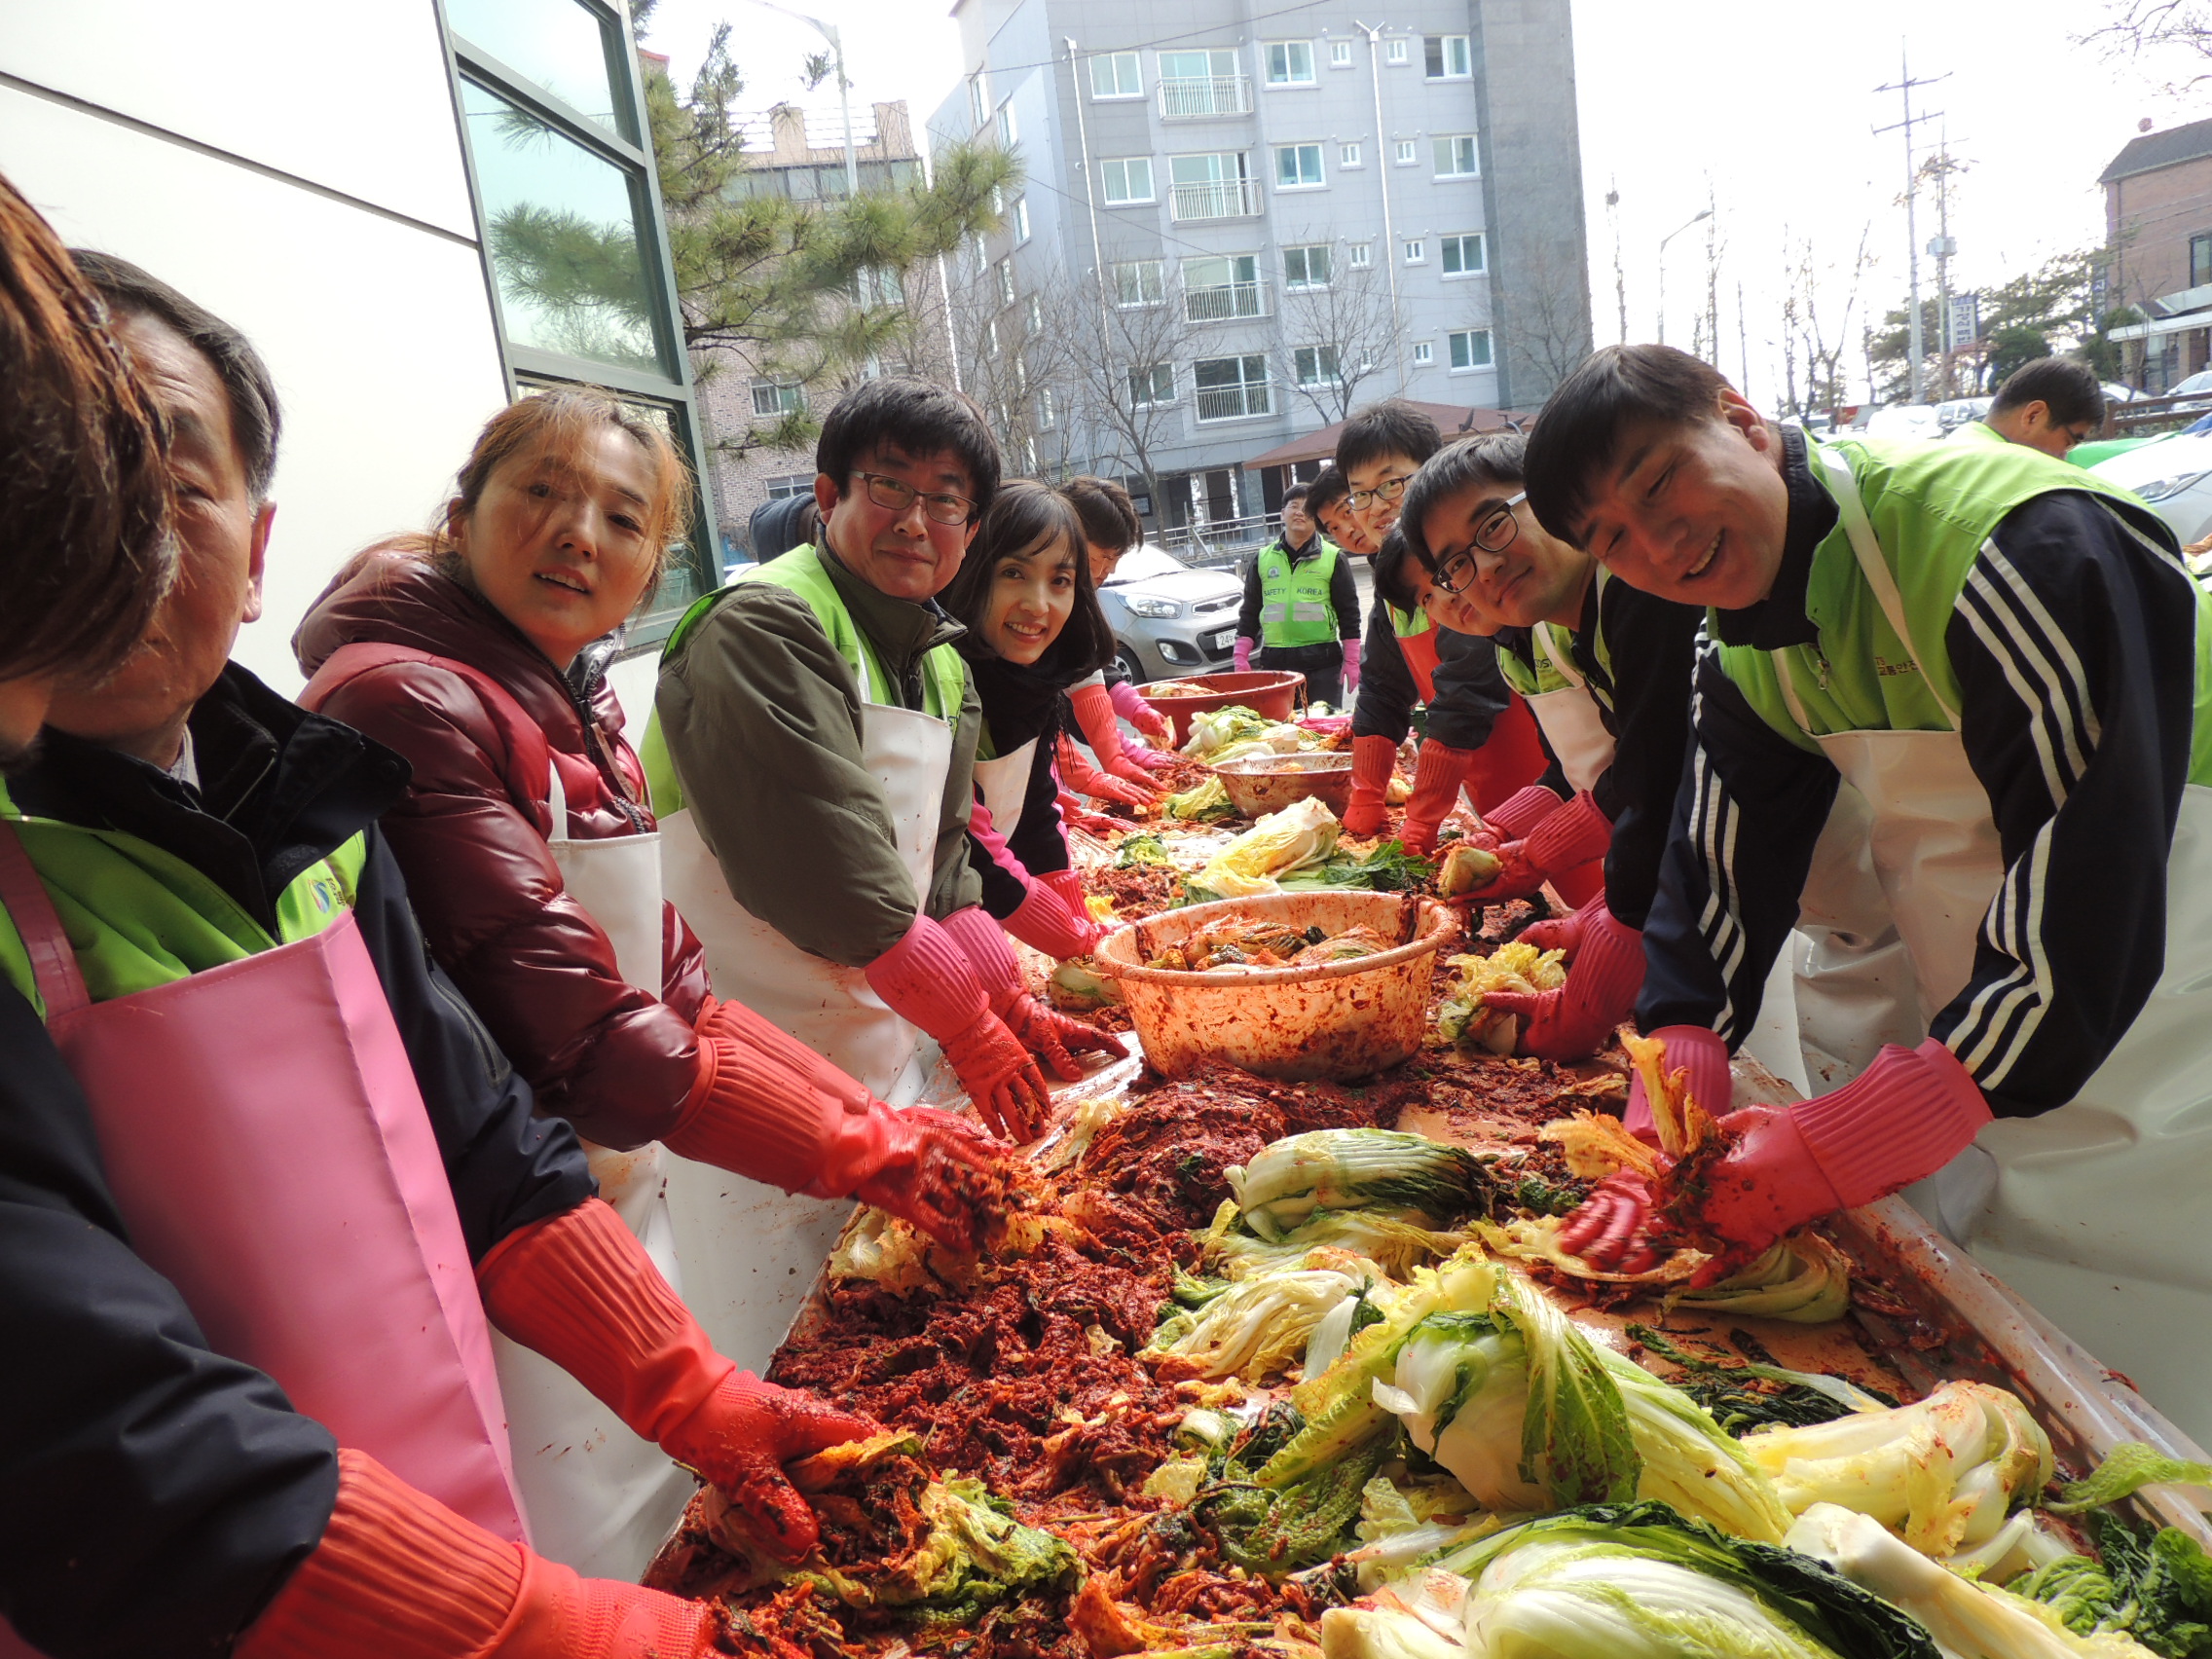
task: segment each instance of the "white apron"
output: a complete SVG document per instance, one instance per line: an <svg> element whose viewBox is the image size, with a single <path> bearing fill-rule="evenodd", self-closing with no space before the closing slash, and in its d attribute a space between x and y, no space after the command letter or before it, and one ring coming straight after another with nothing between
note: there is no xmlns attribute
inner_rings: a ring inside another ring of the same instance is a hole
<svg viewBox="0 0 2212 1659"><path fill-rule="evenodd" d="M1524 694L1571 787L1578 793L1589 791L1613 761L1616 741L1604 726L1597 699L1587 688L1586 679L1567 652L1559 647L1552 627L1540 623L1531 631L1556 672L1569 683L1567 689Z"/></svg>
<svg viewBox="0 0 2212 1659"><path fill-rule="evenodd" d="M2169 859L2165 964L2146 1008L2073 1102L2036 1118L1997 1120L1951 1165L1907 1192L1910 1200L2105 1364L2121 1370L2177 1424L2200 1442L2212 1436L2212 1213L2204 1179L2212 1167L2212 789L2186 786ZM1818 740L1867 808L1867 854L1914 967L1921 1029L1970 979L1979 929L2006 873L1990 807L1954 730L1845 732ZM1845 462L1827 454L1845 525L1860 564L1893 629L1915 654L1902 605ZM1803 719L1786 663L1781 682L1794 716Z"/></svg>
<svg viewBox="0 0 2212 1659"><path fill-rule="evenodd" d="M561 1367L495 1331L494 1344L519 1488L536 1550L587 1575L636 1582L675 1527L696 1484L655 1445L639 1437ZM663 978L663 924L658 833L648 832L603 839L571 839L560 767L549 758L550 849L569 894L608 934L622 978L658 996ZM582 1142L601 1194L642 1241L663 1276L682 1295L675 1234L667 1200L664 1148L654 1141L626 1154L586 1141Z"/></svg>
<svg viewBox="0 0 2212 1659"><path fill-rule="evenodd" d="M1037 759L1039 739L1033 738L1007 756L989 760L977 759L974 764L975 787L980 794L998 835L1010 838L1020 819Z"/></svg>
<svg viewBox="0 0 2212 1659"><path fill-rule="evenodd" d="M917 1050L921 1034L875 996L864 973L805 952L736 902L687 808L662 819L665 892L703 942L716 995L742 1003L835 1064L894 1106L913 1103L927 1079ZM671 1154L669 1189L689 1305L719 1350L751 1370L764 1371L852 1211L852 1202L793 1195ZM920 897L930 890L952 739L948 724L925 714L871 700L863 706L862 761L883 790L898 846Z"/></svg>

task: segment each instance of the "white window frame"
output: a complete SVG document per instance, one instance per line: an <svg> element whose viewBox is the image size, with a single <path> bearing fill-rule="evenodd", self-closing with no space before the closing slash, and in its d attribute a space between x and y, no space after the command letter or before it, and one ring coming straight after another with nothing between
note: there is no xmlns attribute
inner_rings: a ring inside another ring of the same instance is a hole
<svg viewBox="0 0 2212 1659"><path fill-rule="evenodd" d="M812 496L815 475L812 471L793 474L770 476L764 480L767 500L783 499L802 495Z"/></svg>
<svg viewBox="0 0 2212 1659"><path fill-rule="evenodd" d="M1437 168L1433 175L1438 180L1480 178L1479 143L1474 133L1433 135L1431 141ZM1444 170L1442 165L1446 158L1445 146L1452 146L1450 158L1455 165L1454 170ZM1456 165L1462 156L1473 165L1460 169Z"/></svg>
<svg viewBox="0 0 2212 1659"><path fill-rule="evenodd" d="M1418 141L1411 139L1399 139L1394 141L1393 158L1394 166L1414 166L1418 160Z"/></svg>
<svg viewBox="0 0 2212 1659"><path fill-rule="evenodd" d="M1262 43L1263 87L1271 90L1315 87L1319 82L1311 40L1286 40ZM1296 55L1302 51L1305 56L1305 75L1296 74ZM1282 55L1284 74L1279 78L1275 75L1276 55L1279 52Z"/></svg>
<svg viewBox="0 0 2212 1659"><path fill-rule="evenodd" d="M1114 262L1113 266L1115 302L1119 309L1142 309L1164 303L1164 261L1158 259ZM1139 297L1133 300L1123 297L1125 291L1123 280L1124 272L1140 272L1136 286ZM1149 285L1141 274L1149 269L1150 274Z"/></svg>
<svg viewBox="0 0 2212 1659"><path fill-rule="evenodd" d="M1053 387L1045 387L1040 389L1036 401L1037 424L1040 430L1051 430L1057 427L1057 412Z"/></svg>
<svg viewBox="0 0 2212 1659"><path fill-rule="evenodd" d="M1481 232L1452 234L1440 238L1439 267L1445 279L1458 280L1487 275L1487 235ZM1471 265L1466 262L1467 245L1471 242L1475 259ZM1460 260L1460 267L1455 271L1452 265L1455 248Z"/></svg>
<svg viewBox="0 0 2212 1659"><path fill-rule="evenodd" d="M1329 67L1334 68L1348 69L1353 67L1352 42L1348 39L1330 40Z"/></svg>
<svg viewBox="0 0 2212 1659"><path fill-rule="evenodd" d="M1012 306L1017 298L1011 258L998 260L994 265L993 272L1002 308Z"/></svg>
<svg viewBox="0 0 2212 1659"><path fill-rule="evenodd" d="M1340 155L1339 167L1343 170L1358 169L1364 166L1362 143L1356 141L1340 143Z"/></svg>
<svg viewBox="0 0 2212 1659"><path fill-rule="evenodd" d="M1411 361L1414 366L1432 366L1434 361L1433 341L1423 341L1413 342Z"/></svg>
<svg viewBox="0 0 2212 1659"><path fill-rule="evenodd" d="M1372 243L1367 241L1355 241L1347 244L1347 270L1366 270L1372 267Z"/></svg>
<svg viewBox="0 0 2212 1659"><path fill-rule="evenodd" d="M1093 101L1111 101L1143 98L1144 92L1140 52L1130 51L1096 54L1090 59L1091 94ZM1114 91L1100 92L1100 65L1105 65ZM1125 78L1123 73L1125 67L1128 72Z"/></svg>
<svg viewBox="0 0 2212 1659"><path fill-rule="evenodd" d="M1177 399L1177 384L1172 363L1159 363L1150 365L1130 365L1127 371L1133 408L1152 408L1169 406ZM1145 394L1138 394L1135 377L1140 371L1148 368L1152 378ZM1159 396L1159 375L1164 370L1168 378L1168 388L1165 397Z"/></svg>
<svg viewBox="0 0 2212 1659"><path fill-rule="evenodd" d="M1102 203L1110 206L1145 204L1157 203L1157 183L1152 156L1103 159L1102 164ZM1114 195L1113 181L1120 168L1124 192L1129 191L1128 168L1142 166L1144 178L1144 194Z"/></svg>
<svg viewBox="0 0 2212 1659"><path fill-rule="evenodd" d="M1384 58L1385 64L1393 66L1402 66L1411 61L1407 37L1392 37L1386 44Z"/></svg>
<svg viewBox="0 0 2212 1659"><path fill-rule="evenodd" d="M1423 36L1424 77L1431 81L1471 80L1471 38L1466 35L1447 35ZM1430 70L1427 63L1427 54L1431 41L1437 44L1438 68Z"/></svg>
<svg viewBox="0 0 2212 1659"><path fill-rule="evenodd" d="M1001 148L1012 150L1018 141L1017 122L1011 98L998 107L996 118L996 126Z"/></svg>
<svg viewBox="0 0 2212 1659"><path fill-rule="evenodd" d="M1012 215L1015 245L1025 244L1031 238L1031 227L1025 195L1015 198L1013 203Z"/></svg>
<svg viewBox="0 0 2212 1659"><path fill-rule="evenodd" d="M753 411L756 418L769 419L779 418L786 414L803 411L806 405L804 387L799 381L759 378L751 383ZM767 393L767 401L763 403L763 393Z"/></svg>
<svg viewBox="0 0 2212 1659"><path fill-rule="evenodd" d="M1337 347L1324 344L1293 348L1293 380L1298 387L1310 390L1341 385L1342 369ZM1328 373L1322 374L1322 353L1329 356ZM1314 373L1309 377L1306 371L1308 358L1311 360Z"/></svg>
<svg viewBox="0 0 2212 1659"><path fill-rule="evenodd" d="M988 125L991 118L992 106L989 94L987 69L979 69L968 77L971 102L970 107L973 129L978 130Z"/></svg>
<svg viewBox="0 0 2212 1659"><path fill-rule="evenodd" d="M1272 146L1275 163L1274 189L1279 192L1319 190L1326 187L1327 181L1323 146L1318 141ZM1285 181L1283 169L1285 157L1294 158L1298 176L1294 181ZM1309 151L1313 166L1313 177L1305 177L1304 160Z"/></svg>
<svg viewBox="0 0 2212 1659"><path fill-rule="evenodd" d="M1209 425L1242 420L1267 418L1274 412L1272 395L1273 382L1265 353L1230 353L1220 357L1198 359L1193 362L1194 415L1198 424ZM1235 384L1240 407L1236 413L1208 417L1203 414L1203 392L1229 390L1227 387L1198 387L1196 372L1204 363L1236 362L1240 377ZM1263 392L1262 407L1253 409L1250 394L1255 387ZM1247 370L1255 362L1259 367L1259 379L1248 379Z"/></svg>
<svg viewBox="0 0 2212 1659"><path fill-rule="evenodd" d="M1327 291L1334 275L1333 244L1325 242L1314 244L1293 244L1282 247L1284 293L1303 293ZM1307 275L1294 278L1291 274L1291 259L1294 254L1299 256L1299 262ZM1321 254L1322 276L1316 280L1311 276L1314 252Z"/></svg>
<svg viewBox="0 0 2212 1659"><path fill-rule="evenodd" d="M1426 264L1425 238L1402 238L1402 253L1403 263L1407 266L1419 266Z"/></svg>
<svg viewBox="0 0 2212 1659"><path fill-rule="evenodd" d="M1488 327L1451 331L1448 335L1448 361L1452 373L1460 374L1483 372L1494 368L1494 352L1492 332ZM1473 360L1474 343L1480 339L1484 358L1479 363ZM1456 361L1462 341L1466 342L1466 350L1469 360L1463 364Z"/></svg>

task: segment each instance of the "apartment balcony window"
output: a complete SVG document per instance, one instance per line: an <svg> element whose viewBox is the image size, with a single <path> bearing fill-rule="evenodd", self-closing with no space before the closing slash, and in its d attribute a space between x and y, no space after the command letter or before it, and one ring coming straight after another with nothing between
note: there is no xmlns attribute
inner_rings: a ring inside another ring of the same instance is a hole
<svg viewBox="0 0 2212 1659"><path fill-rule="evenodd" d="M1263 353L1199 360L1193 366L1198 419L1201 424L1265 416L1272 412L1267 361Z"/></svg>
<svg viewBox="0 0 2212 1659"><path fill-rule="evenodd" d="M1331 275L1331 249L1329 243L1292 246L1283 249L1285 292L1306 292L1324 289L1329 285Z"/></svg>
<svg viewBox="0 0 2212 1659"><path fill-rule="evenodd" d="M1440 178L1470 178L1480 176L1476 137L1472 134L1440 136L1433 139L1435 177Z"/></svg>
<svg viewBox="0 0 2212 1659"><path fill-rule="evenodd" d="M1470 371L1493 367L1492 334L1488 328L1451 332L1448 337L1450 366L1453 371Z"/></svg>
<svg viewBox="0 0 2212 1659"><path fill-rule="evenodd" d="M1161 113L1163 121L1247 115L1253 110L1251 80L1238 72L1237 55L1229 49L1160 54L1160 88Z"/></svg>
<svg viewBox="0 0 2212 1659"><path fill-rule="evenodd" d="M1441 270L1446 276L1480 276L1486 271L1485 239L1481 233L1445 236L1441 240Z"/></svg>
<svg viewBox="0 0 2212 1659"><path fill-rule="evenodd" d="M1424 36L1424 62L1426 79L1435 80L1471 78L1471 59L1470 37L1462 35Z"/></svg>
<svg viewBox="0 0 2212 1659"><path fill-rule="evenodd" d="M1170 217L1181 222L1258 216L1263 210L1261 183L1249 176L1248 157L1240 152L1173 157L1170 162Z"/></svg>
<svg viewBox="0 0 2212 1659"><path fill-rule="evenodd" d="M1123 308L1148 307L1161 304L1163 298L1163 263L1159 260L1117 262L1113 268L1114 285L1117 305Z"/></svg>
<svg viewBox="0 0 2212 1659"><path fill-rule="evenodd" d="M1097 55L1089 60L1093 99L1100 100L1142 97L1143 93L1139 54L1133 51Z"/></svg>
<svg viewBox="0 0 2212 1659"><path fill-rule="evenodd" d="M1262 317L1268 313L1268 285L1257 275L1257 255L1188 258L1182 268L1186 319L1195 323Z"/></svg>
<svg viewBox="0 0 2212 1659"><path fill-rule="evenodd" d="M1277 190L1315 189L1325 186L1321 145L1317 143L1279 146L1274 149Z"/></svg>
<svg viewBox="0 0 2212 1659"><path fill-rule="evenodd" d="M1152 407L1174 403L1176 395L1173 369L1171 364L1136 365L1127 371L1132 407Z"/></svg>

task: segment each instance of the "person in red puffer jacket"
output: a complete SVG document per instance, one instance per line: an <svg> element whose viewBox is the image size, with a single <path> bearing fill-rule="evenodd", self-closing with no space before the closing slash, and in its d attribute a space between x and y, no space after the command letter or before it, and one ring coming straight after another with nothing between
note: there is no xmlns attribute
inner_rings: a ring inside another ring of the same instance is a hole
<svg viewBox="0 0 2212 1659"><path fill-rule="evenodd" d="M999 1155L963 1121L924 1109L900 1112L744 1006L711 997L701 945L661 893L641 762L622 737L623 714L604 676L604 638L656 589L689 482L666 436L607 393L570 387L521 400L495 417L478 439L436 535L385 540L351 559L311 608L293 642L309 685L301 701L399 752L414 769L406 798L383 820L431 950L534 1089L540 1111L568 1119L585 1140L602 1193L675 1279L659 1148L818 1200L861 1198L957 1246L972 1244L980 1222L969 1198ZM533 1530L547 1544L550 1513L574 1524L571 1546L550 1551L584 1569L633 1577L644 1564L611 1554L604 1515L659 1512L633 1492L535 1495L531 1463L554 1487L593 1481L617 1458L562 1458L571 1444L601 1445L588 1399L502 1348L501 1373ZM720 1286L746 1265L699 1260L688 1288L698 1316L726 1343ZM669 1465L640 1455L638 1479L661 1479Z"/></svg>

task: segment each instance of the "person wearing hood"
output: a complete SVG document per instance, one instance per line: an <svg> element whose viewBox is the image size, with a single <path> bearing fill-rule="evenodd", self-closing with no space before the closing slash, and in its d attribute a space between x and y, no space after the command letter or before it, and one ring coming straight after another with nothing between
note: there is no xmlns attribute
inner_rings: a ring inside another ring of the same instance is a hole
<svg viewBox="0 0 2212 1659"><path fill-rule="evenodd" d="M408 793L383 822L432 951L532 1086L539 1112L565 1117L584 1139L598 1187L724 1346L738 1342L738 1310L711 1305L717 1285L745 1282L745 1263L700 1263L681 1276L662 1149L788 1193L872 1202L959 1246L972 1245L979 1224L957 1177L998 1158L964 1122L926 1109L900 1114L741 1003L714 1001L699 942L661 892L656 828L597 644L655 592L690 489L686 470L662 429L608 393L567 387L515 401L487 423L434 535L385 541L351 560L310 610L295 638L308 708L344 721L407 758ZM523 1493L538 1547L578 1569L635 1579L681 1515L691 1482L566 1375L518 1344L497 1345Z"/></svg>

